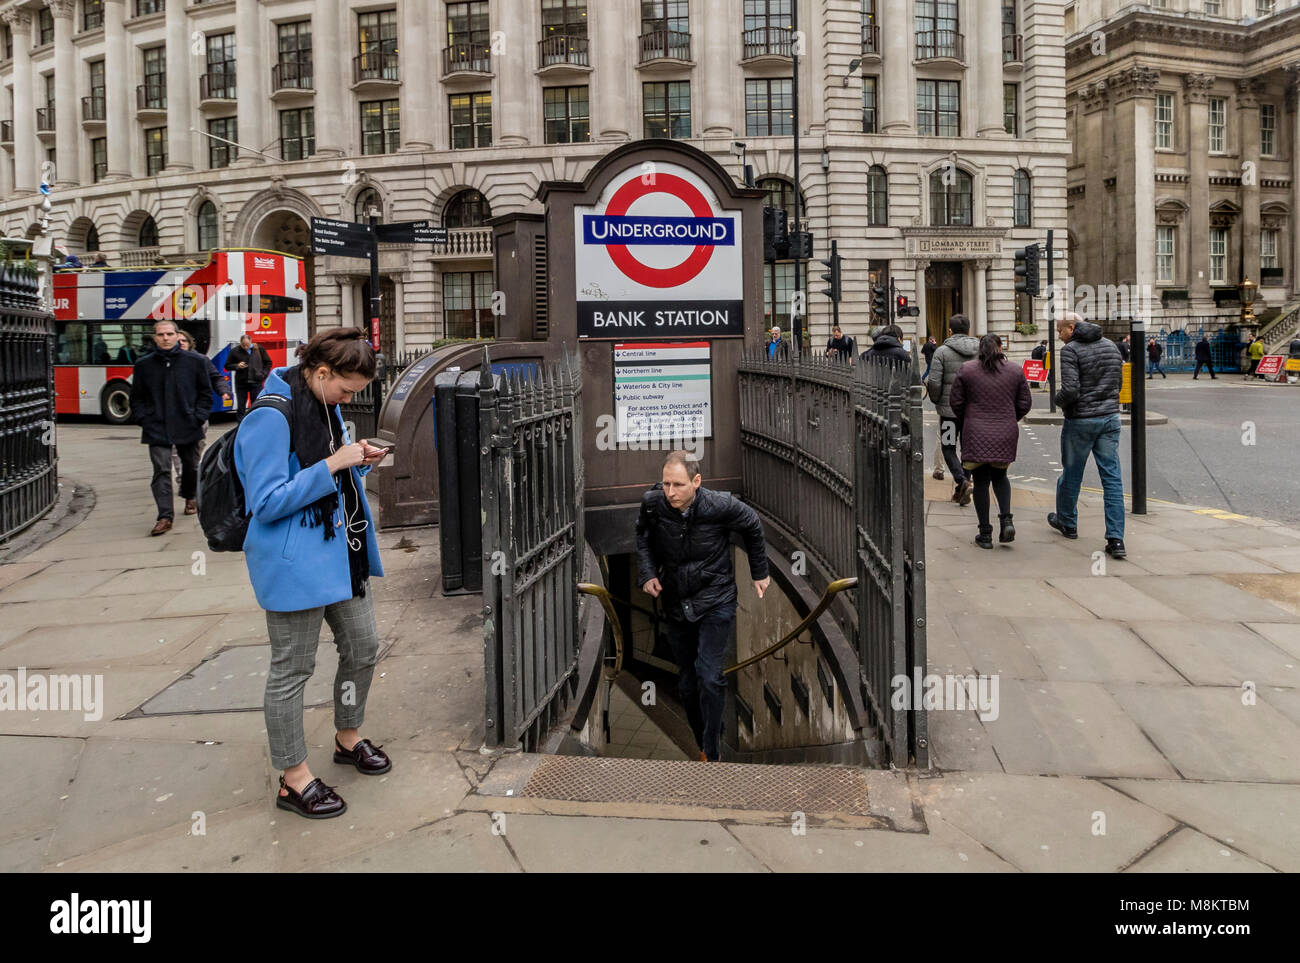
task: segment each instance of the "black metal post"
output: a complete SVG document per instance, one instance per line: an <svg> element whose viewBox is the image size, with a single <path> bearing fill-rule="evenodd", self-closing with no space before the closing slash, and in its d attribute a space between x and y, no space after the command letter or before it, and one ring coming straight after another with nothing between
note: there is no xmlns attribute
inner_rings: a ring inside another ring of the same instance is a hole
<svg viewBox="0 0 1300 963"><path fill-rule="evenodd" d="M888 280L889 288L889 305L887 315L887 323L892 325L895 320L896 298L897 298L894 280L891 275Z"/></svg>
<svg viewBox="0 0 1300 963"><path fill-rule="evenodd" d="M801 209L799 100L798 13L798 0L792 3L791 25L792 37L791 43L792 65L793 129L794 233L798 234L801 229ZM795 293L796 305L801 308L794 317L793 333L796 353L802 352L806 309L806 299L803 293L803 283L802 260L797 251L795 261Z"/></svg>
<svg viewBox="0 0 1300 963"><path fill-rule="evenodd" d="M1048 375L1049 393L1049 412L1056 412L1056 381L1057 361L1055 327L1056 323L1055 308L1053 239L1054 241L1054 231L1049 229L1047 237L1047 272L1048 288L1047 323L1049 339L1048 355L1049 361Z"/></svg>
<svg viewBox="0 0 1300 963"><path fill-rule="evenodd" d="M378 243L376 229L378 222L378 217L372 213L368 219L372 234L369 253L370 267L370 319L371 329L370 333L372 346L376 352L381 351L379 314L380 310Z"/></svg>
<svg viewBox="0 0 1300 963"><path fill-rule="evenodd" d="M1131 514L1144 516L1147 512L1146 420L1145 383L1141 363L1135 360L1143 356L1138 352L1145 352L1145 318L1130 317L1130 334L1133 347L1130 354L1131 414L1131 447L1132 498Z"/></svg>
<svg viewBox="0 0 1300 963"><path fill-rule="evenodd" d="M832 274L836 274L836 269L835 262L837 258L837 241L833 239L830 243L830 258L832 262L831 270ZM838 327L840 322L839 315L839 301L838 297L832 297L833 326Z"/></svg>

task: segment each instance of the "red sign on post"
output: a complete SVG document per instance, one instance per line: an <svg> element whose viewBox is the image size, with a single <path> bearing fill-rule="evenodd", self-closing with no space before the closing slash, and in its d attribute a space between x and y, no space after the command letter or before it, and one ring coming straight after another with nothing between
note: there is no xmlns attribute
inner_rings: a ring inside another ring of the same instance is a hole
<svg viewBox="0 0 1300 963"><path fill-rule="evenodd" d="M1262 357L1256 370L1256 375L1267 378L1276 378L1281 372L1286 359L1280 355Z"/></svg>
<svg viewBox="0 0 1300 963"><path fill-rule="evenodd" d="M380 321L378 316L372 316L371 321L371 339L372 347L377 353L380 349Z"/></svg>
<svg viewBox="0 0 1300 963"><path fill-rule="evenodd" d="M1026 359L1023 363L1023 369L1027 382L1043 383L1047 381L1047 371L1044 362L1040 360Z"/></svg>

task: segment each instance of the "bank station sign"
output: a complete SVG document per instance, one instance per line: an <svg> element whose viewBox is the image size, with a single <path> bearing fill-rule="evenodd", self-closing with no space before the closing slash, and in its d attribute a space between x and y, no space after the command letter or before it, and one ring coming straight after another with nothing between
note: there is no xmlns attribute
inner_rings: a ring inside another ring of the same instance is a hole
<svg viewBox="0 0 1300 963"><path fill-rule="evenodd" d="M742 214L739 210L726 211L706 182L682 166L660 162L632 166L611 179L595 206L577 206L574 212L578 338L638 339L687 339L743 336Z"/></svg>

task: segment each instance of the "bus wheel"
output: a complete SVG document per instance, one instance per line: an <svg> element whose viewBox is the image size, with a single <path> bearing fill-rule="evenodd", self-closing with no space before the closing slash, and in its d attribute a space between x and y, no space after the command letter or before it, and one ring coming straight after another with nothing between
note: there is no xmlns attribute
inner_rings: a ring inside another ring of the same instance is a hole
<svg viewBox="0 0 1300 963"><path fill-rule="evenodd" d="M131 420L130 387L128 383L123 381L115 381L108 384L104 389L101 395L101 410L104 419L111 424L116 425L128 424Z"/></svg>

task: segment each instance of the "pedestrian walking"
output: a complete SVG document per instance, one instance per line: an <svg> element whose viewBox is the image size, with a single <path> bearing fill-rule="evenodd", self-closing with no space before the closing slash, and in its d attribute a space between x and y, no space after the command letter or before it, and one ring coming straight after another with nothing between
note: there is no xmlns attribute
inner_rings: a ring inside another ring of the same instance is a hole
<svg viewBox="0 0 1300 963"><path fill-rule="evenodd" d="M921 350L925 363L925 369L922 378L922 382L928 377L932 363L932 358L938 347L937 341L933 336L929 336Z"/></svg>
<svg viewBox="0 0 1300 963"><path fill-rule="evenodd" d="M773 326L770 331L769 341L766 346L768 358L788 360L790 356L790 348L789 343L783 340L780 326Z"/></svg>
<svg viewBox="0 0 1300 963"><path fill-rule="evenodd" d="M912 357L902 344L904 333L901 327L895 324L883 326L879 331L870 347L862 353L860 360L864 362L887 363L910 368Z"/></svg>
<svg viewBox="0 0 1300 963"><path fill-rule="evenodd" d="M847 363L852 363L854 348L853 339L844 335L839 325L833 325L832 334L828 340L825 353L826 357L834 357Z"/></svg>
<svg viewBox="0 0 1300 963"><path fill-rule="evenodd" d="M1153 380L1155 372L1159 372L1163 378L1168 379L1160 364L1163 354L1163 346L1153 337L1148 340L1147 348L1148 362L1148 380Z"/></svg>
<svg viewBox="0 0 1300 963"><path fill-rule="evenodd" d="M246 507L251 513L243 551L257 602L265 611L271 650L264 709L272 765L282 772L276 806L312 819L340 816L348 807L335 791L310 772L303 726L303 691L313 672L322 620L330 625L339 654L334 690L335 763L353 766L364 775L379 775L393 768L390 758L360 732L379 645L367 579L383 575L377 539L361 478L388 450L349 440L339 407L367 386L375 374L374 353L360 328L333 328L318 332L307 345L300 364L270 372L265 391L289 399L292 421L283 412L256 405L239 426L234 446L236 469L244 487Z"/></svg>
<svg viewBox="0 0 1300 963"><path fill-rule="evenodd" d="M954 314L948 324L949 336L935 353L930 375L925 382L928 397L935 405L940 418L939 442L944 460L953 477L955 488L951 499L963 507L970 503L973 483L965 474L957 450L960 433L960 426L949 404L951 387L961 366L978 355L979 341L969 334L970 320L962 314Z"/></svg>
<svg viewBox="0 0 1300 963"><path fill-rule="evenodd" d="M731 545L732 533L743 537L755 592L761 600L770 583L762 524L755 510L730 494L703 488L700 461L685 451L673 451L665 458L661 481L644 494L636 527L638 582L650 597L662 598L667 633L679 672L679 692L703 761L719 761L726 684L723 673L723 660L732 634L738 597Z"/></svg>
<svg viewBox="0 0 1300 963"><path fill-rule="evenodd" d="M173 445L177 448L181 464L180 496L185 500L185 515L196 514L198 447L212 405L212 387L207 359L180 347L177 327L173 321L155 321L153 338L155 349L139 358L134 364L130 396L133 420L142 427L142 444L148 445L153 469L151 487L158 513L151 535L160 536L173 527L174 509L171 467Z"/></svg>
<svg viewBox="0 0 1300 963"><path fill-rule="evenodd" d="M1057 482L1056 511L1048 514L1048 524L1069 539L1077 538L1077 502L1082 478L1089 454L1094 458L1104 491L1106 553L1117 559L1125 557L1124 534L1124 498L1119 448L1121 425L1119 414L1119 394L1122 381L1122 361L1116 345L1102 337L1102 328L1068 311L1058 323L1058 334L1064 347L1060 350L1060 385L1055 399L1065 418L1060 438L1062 470Z"/></svg>
<svg viewBox="0 0 1300 963"><path fill-rule="evenodd" d="M1258 377L1257 370L1261 360L1264 354L1265 348L1262 338L1256 334L1252 339L1248 346L1248 356L1250 360L1248 375Z"/></svg>
<svg viewBox="0 0 1300 963"><path fill-rule="evenodd" d="M1203 365L1208 370L1212 380L1218 380L1213 368L1212 349L1207 335L1203 333L1201 338L1195 346L1195 357L1196 363L1192 380L1196 380Z"/></svg>
<svg viewBox="0 0 1300 963"><path fill-rule="evenodd" d="M1125 364L1131 360L1131 335L1126 334L1123 338L1118 341L1117 345L1120 351L1122 360Z"/></svg>
<svg viewBox="0 0 1300 963"><path fill-rule="evenodd" d="M248 333L241 336L239 344L229 351L225 365L226 369L234 374L234 380L237 418L241 420L245 415L250 398L255 401L262 389L265 380L272 366L269 355L263 346L255 345Z"/></svg>
<svg viewBox="0 0 1300 963"><path fill-rule="evenodd" d="M213 395L228 400L232 399L231 388L228 379L222 376L212 361L203 354L195 352L193 337L187 332L181 329L178 333L178 339L182 350L196 354L207 363L208 374ZM176 485L179 490L182 482L182 468L179 450L173 445L172 452L172 465ZM201 463L203 452L206 446L206 433L209 420L205 418L202 427L203 436L197 442L196 462Z"/></svg>
<svg viewBox="0 0 1300 963"><path fill-rule="evenodd" d="M1028 383L1021 368L1008 363L997 335L989 334L981 338L977 359L963 363L954 380L949 403L961 426L961 453L963 468L972 473L974 487L973 498L978 520L978 532L975 542L981 548L992 549L992 526L990 522L990 486L997 500L999 511L999 543L1010 543L1015 539L1008 468L1016 460L1019 432L1018 423L1033 407Z"/></svg>

